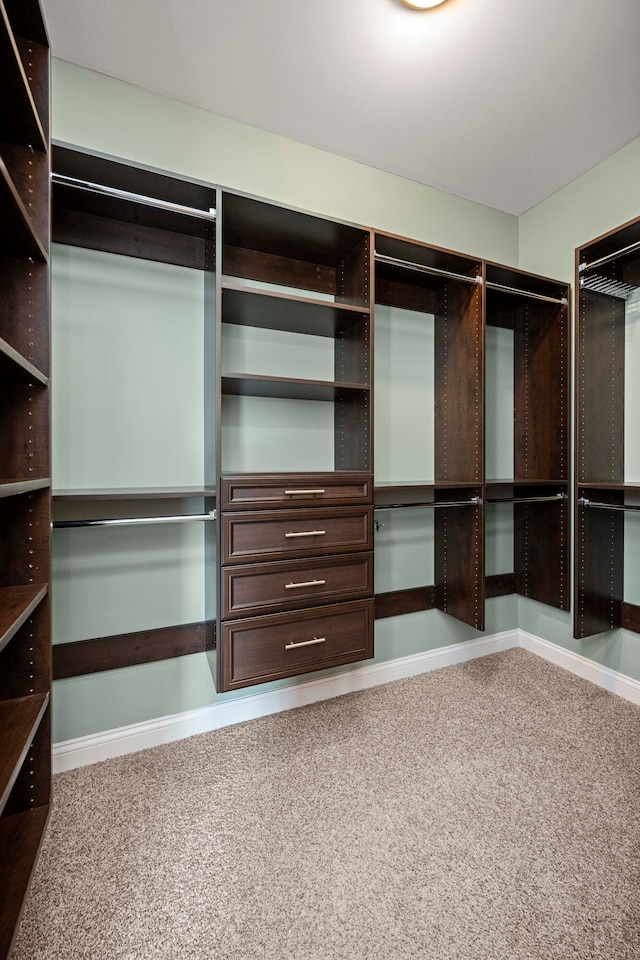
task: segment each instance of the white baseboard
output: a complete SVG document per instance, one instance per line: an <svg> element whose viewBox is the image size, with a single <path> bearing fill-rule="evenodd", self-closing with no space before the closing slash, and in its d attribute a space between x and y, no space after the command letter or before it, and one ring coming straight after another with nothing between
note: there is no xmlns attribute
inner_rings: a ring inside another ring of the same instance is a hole
<svg viewBox="0 0 640 960"><path fill-rule="evenodd" d="M134 724L58 743L53 748L53 770L57 773L206 732L225 726L276 713L315 702L453 665L519 646L519 631L515 629L378 664L366 664L332 676L300 682L292 686L265 693L251 694L171 716Z"/></svg>
<svg viewBox="0 0 640 960"><path fill-rule="evenodd" d="M266 693L257 693L223 701L210 706L118 728L56 744L53 750L53 770L57 773L188 737L244 721L288 710L297 707L475 659L516 647L521 647L602 688L640 705L640 682L541 638L517 629L382 663L360 666L333 676L310 680Z"/></svg>
<svg viewBox="0 0 640 960"><path fill-rule="evenodd" d="M599 664L583 656L522 630L519 630L519 646L584 679L635 704L640 706L640 682L608 667Z"/></svg>

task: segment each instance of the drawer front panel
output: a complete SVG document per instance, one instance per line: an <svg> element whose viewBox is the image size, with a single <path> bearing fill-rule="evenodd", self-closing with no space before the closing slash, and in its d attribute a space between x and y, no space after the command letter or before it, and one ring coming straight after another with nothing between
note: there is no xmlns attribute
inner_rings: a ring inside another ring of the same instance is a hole
<svg viewBox="0 0 640 960"><path fill-rule="evenodd" d="M318 556L372 549L372 508L353 509L339 508L335 510L306 510L274 511L267 514L258 512L230 514L222 517L223 533L223 563L293 558L300 556Z"/></svg>
<svg viewBox="0 0 640 960"><path fill-rule="evenodd" d="M228 690L336 665L359 661L373 656L373 600L340 604L309 610L227 622L222 625L222 653L224 665L224 689Z"/></svg>
<svg viewBox="0 0 640 960"><path fill-rule="evenodd" d="M306 507L315 505L334 504L338 505L363 504L372 502L372 477L368 474L333 474L326 474L243 476L226 477L222 479L222 509L251 509L296 506Z"/></svg>
<svg viewBox="0 0 640 960"><path fill-rule="evenodd" d="M299 560L292 562L283 561L276 563L231 566L222 569L222 618L261 614L308 606L312 604L364 598L373 594L373 553L362 553L325 559Z"/></svg>

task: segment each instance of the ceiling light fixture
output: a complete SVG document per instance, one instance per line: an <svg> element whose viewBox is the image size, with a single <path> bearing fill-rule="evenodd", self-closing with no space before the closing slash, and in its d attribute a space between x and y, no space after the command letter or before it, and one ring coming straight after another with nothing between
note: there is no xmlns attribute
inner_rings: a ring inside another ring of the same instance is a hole
<svg viewBox="0 0 640 960"><path fill-rule="evenodd" d="M404 5L415 10L425 10L433 8L447 1L445 0L400 0Z"/></svg>

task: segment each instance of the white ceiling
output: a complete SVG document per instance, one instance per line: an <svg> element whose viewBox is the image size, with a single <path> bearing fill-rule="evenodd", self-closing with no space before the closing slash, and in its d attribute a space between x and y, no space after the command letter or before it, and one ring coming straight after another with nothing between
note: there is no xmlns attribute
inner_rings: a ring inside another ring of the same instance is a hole
<svg viewBox="0 0 640 960"><path fill-rule="evenodd" d="M42 0L54 55L146 88L146 89L518 215L640 135L640 0L453 0L429 12L414 12L391 0Z"/></svg>

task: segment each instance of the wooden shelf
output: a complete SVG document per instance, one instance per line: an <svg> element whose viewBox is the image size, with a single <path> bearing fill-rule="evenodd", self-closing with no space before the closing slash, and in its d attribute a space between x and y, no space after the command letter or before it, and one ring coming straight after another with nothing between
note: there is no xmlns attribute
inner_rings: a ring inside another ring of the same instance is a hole
<svg viewBox="0 0 640 960"><path fill-rule="evenodd" d="M15 586L0 588L0 652L20 628L28 619L46 595L48 588L46 584L31 584L22 586Z"/></svg>
<svg viewBox="0 0 640 960"><path fill-rule="evenodd" d="M640 482L624 482L620 483L604 482L585 482L577 480L576 484L579 488L584 489L603 490L621 492L635 492L640 490Z"/></svg>
<svg viewBox="0 0 640 960"><path fill-rule="evenodd" d="M29 886L47 824L50 809L48 805L0 819L0 849L4 853L0 862L0 960L5 960L9 955L22 912L23 905Z"/></svg>
<svg viewBox="0 0 640 960"><path fill-rule="evenodd" d="M371 388L365 384L283 378L234 373L222 376L222 395L229 395L287 399L322 401L335 401L350 392L368 392Z"/></svg>
<svg viewBox="0 0 640 960"><path fill-rule="evenodd" d="M53 491L53 502L71 501L138 500L171 499L184 499L192 497L216 498L216 489L199 486L193 487L145 487L121 488L69 489L57 489Z"/></svg>
<svg viewBox="0 0 640 960"><path fill-rule="evenodd" d="M0 155L0 222L2 226L0 233L0 253L16 256L30 257L47 263L48 257L46 250L37 234L21 198L18 193L5 164Z"/></svg>
<svg viewBox="0 0 640 960"><path fill-rule="evenodd" d="M45 693L9 700L0 701L0 813L4 808L8 798L49 702L49 694Z"/></svg>
<svg viewBox="0 0 640 960"><path fill-rule="evenodd" d="M452 492L459 489L465 500L469 495L470 490L480 490L481 482L467 482L441 481L433 482L403 481L395 482L376 483L374 487L374 504L380 506L392 504L403 504L407 505L434 502L438 491Z"/></svg>
<svg viewBox="0 0 640 960"><path fill-rule="evenodd" d="M502 480L487 480L485 483L485 502L490 502L495 499L499 499L505 497L512 497L517 500L518 496L518 490L533 488L539 489L540 495L546 492L545 488L549 488L552 491L557 491L560 487L562 492L568 492L569 480L555 480L551 479L539 480L514 480L504 479Z"/></svg>
<svg viewBox="0 0 640 960"><path fill-rule="evenodd" d="M391 235L375 233L375 256L393 258L407 266L393 265L378 259L376 263L376 272L380 271L385 276L396 278L412 285L429 287L440 286L450 278L411 269L412 266L429 268L469 278L474 281L481 271L481 260L446 249L439 248Z"/></svg>
<svg viewBox="0 0 640 960"><path fill-rule="evenodd" d="M3 139L8 142L31 146L37 151L47 152L47 142L33 97L11 29L6 10L0 0L0 84L4 102L11 105L11 110L6 110L3 120Z"/></svg>
<svg viewBox="0 0 640 960"><path fill-rule="evenodd" d="M223 322L237 325L299 333L332 338L371 313L368 309L350 305L252 288L242 287L226 283L222 285Z"/></svg>
<svg viewBox="0 0 640 960"><path fill-rule="evenodd" d="M365 237L365 231L356 227L236 194L226 193L224 199L224 245L267 252L273 255L334 267Z"/></svg>
<svg viewBox="0 0 640 960"><path fill-rule="evenodd" d="M489 287L487 291L487 296L493 298L519 299L520 297L525 299L530 295L560 299L568 299L569 286L565 284L561 284L556 280L540 276L516 269L493 263L487 261L485 271L487 284L496 284L508 289L501 290ZM491 323L490 317L487 322Z"/></svg>
<svg viewBox="0 0 640 960"><path fill-rule="evenodd" d="M84 153L55 143L52 148L54 173L77 180L144 197L149 197L206 213L216 205L216 193L214 188L134 167L127 164ZM207 237L214 223L210 220L197 218L174 211L161 209L138 201L76 188L61 184L54 184L54 207L57 213L66 209L108 219L122 224L126 223L203 239Z"/></svg>
<svg viewBox="0 0 640 960"><path fill-rule="evenodd" d="M0 479L0 499L25 494L50 487L50 478L39 478L31 480L4 480Z"/></svg>
<svg viewBox="0 0 640 960"><path fill-rule="evenodd" d="M28 382L35 381L44 386L48 386L48 378L30 362L0 337L0 382Z"/></svg>

